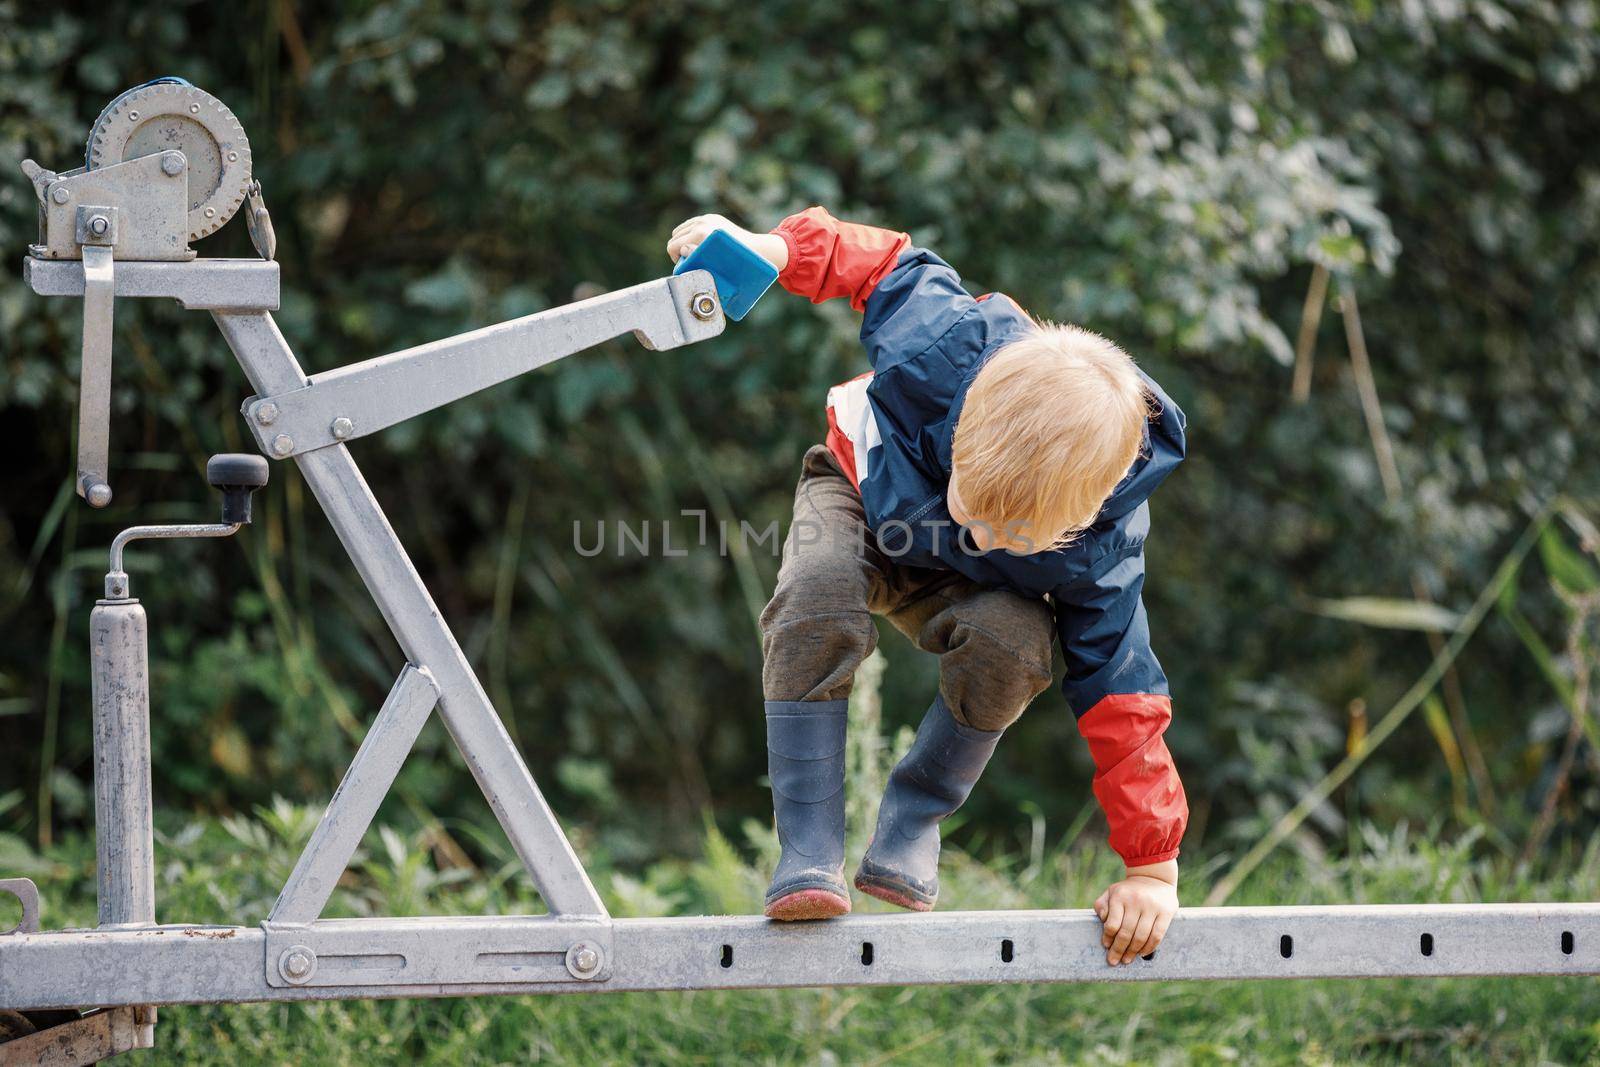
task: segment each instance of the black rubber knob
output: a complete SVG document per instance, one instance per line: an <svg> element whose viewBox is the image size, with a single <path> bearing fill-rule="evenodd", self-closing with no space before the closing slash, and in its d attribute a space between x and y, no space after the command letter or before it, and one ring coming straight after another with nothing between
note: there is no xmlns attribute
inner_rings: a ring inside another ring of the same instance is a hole
<svg viewBox="0 0 1600 1067"><path fill-rule="evenodd" d="M219 454L211 457L207 463L206 474L208 483L223 493L222 522L227 523L251 523L251 494L268 483L269 465L264 456L249 454Z"/></svg>

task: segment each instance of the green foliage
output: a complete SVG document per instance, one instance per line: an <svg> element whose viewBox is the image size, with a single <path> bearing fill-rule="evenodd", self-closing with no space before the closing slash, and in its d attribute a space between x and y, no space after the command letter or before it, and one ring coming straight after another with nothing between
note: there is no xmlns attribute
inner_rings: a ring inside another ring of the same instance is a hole
<svg viewBox="0 0 1600 1067"><path fill-rule="evenodd" d="M1489 763L1452 819L1490 826L1473 851L1512 856L1535 838L1555 851L1595 829L1596 749L1562 738L1593 715L1575 702L1595 644L1569 639L1597 546L1581 528L1600 500L1592 437L1599 404L1600 34L1593 3L1225 4L1047 2L751 4L720 0L546 4L427 0L219 5L104 2L93 15L0 0L0 157L69 167L98 108L124 86L176 72L218 94L243 119L281 242L284 331L312 372L665 273L664 236L686 214L714 208L763 226L808 203L907 229L961 267L975 288L1007 290L1041 316L1085 323L1123 342L1190 413L1191 459L1156 500L1147 602L1179 708L1170 736L1197 812L1191 846L1241 848L1339 758L1355 701L1386 707L1432 656L1424 635L1370 628L1373 605L1430 595L1439 625L1479 587L1528 512L1560 491L1573 500L1568 521L1458 665L1465 707L1452 740ZM643 873L663 854L698 855L707 817L741 850L745 820L765 818L756 618L777 567L770 543L715 552L719 525L786 520L799 455L821 435L824 388L862 369L853 313L773 297L718 341L661 356L614 343L355 445L369 480L584 854L628 871L634 908L697 898ZM0 795L10 797L0 849L82 830L90 759L84 622L113 532L135 522L209 517L203 458L247 443L236 407L248 390L205 316L127 300L118 305L113 507L91 514L70 492L77 304L29 294L14 269L35 229L32 194L17 173L0 185L0 401L11 460L0 473ZM129 559L151 616L158 798L166 808L220 814L328 795L402 659L297 476L281 466L238 541L138 547ZM1086 832L1089 763L1059 697L1048 695L1014 731L957 837L999 855ZM1322 324L1311 403L1291 405L1284 364L1313 262L1358 295L1405 495L1385 503L1334 320ZM1421 718L1400 731L1297 839L1306 855L1342 849L1358 823L1444 809L1450 762ZM443 730L430 726L399 782L395 821L494 880L508 861ZM696 528L680 510L703 511L713 546L680 557L572 550L574 524L673 520L675 537ZM889 637L882 717L888 731L915 720L936 681L933 666ZM200 246L206 255L250 254L237 222ZM395 895L433 892L422 872L392 864ZM720 878L738 855L719 846L702 861ZM1365 606L1332 619L1302 610L1316 602Z"/></svg>

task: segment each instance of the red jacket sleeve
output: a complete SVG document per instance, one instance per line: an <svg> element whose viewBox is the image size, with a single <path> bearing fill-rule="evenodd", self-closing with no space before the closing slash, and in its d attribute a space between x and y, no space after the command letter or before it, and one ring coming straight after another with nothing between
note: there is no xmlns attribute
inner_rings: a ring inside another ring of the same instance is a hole
<svg viewBox="0 0 1600 1067"><path fill-rule="evenodd" d="M861 311L879 282L893 270L900 255L911 244L908 234L837 220L821 207L813 207L784 219L772 232L785 240L789 261L777 280L788 291L817 303L836 297L848 297L854 310Z"/></svg>
<svg viewBox="0 0 1600 1067"><path fill-rule="evenodd" d="M1170 697L1153 694L1115 694L1106 696L1077 721L1080 732L1085 738L1097 769L1092 788L1110 824L1110 845L1130 868L1157 863L1176 858L1189 814L1183 787L1162 736L1171 719Z"/></svg>
<svg viewBox="0 0 1600 1067"><path fill-rule="evenodd" d="M1145 572L1142 549L1126 555L1078 583L1054 592L1058 631L1068 670L1062 686L1097 769L1092 787L1110 826L1110 845L1130 867L1156 863L1176 857L1187 822L1188 808L1183 786L1163 736L1173 715L1166 677L1150 646L1148 621L1141 595Z"/></svg>

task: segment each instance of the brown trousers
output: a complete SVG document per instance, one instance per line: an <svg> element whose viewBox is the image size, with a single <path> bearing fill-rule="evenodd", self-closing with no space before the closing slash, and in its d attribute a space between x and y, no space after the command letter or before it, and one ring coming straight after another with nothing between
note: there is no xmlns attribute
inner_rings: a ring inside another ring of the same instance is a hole
<svg viewBox="0 0 1600 1067"><path fill-rule="evenodd" d="M1050 684L1054 632L1052 612L1046 602L979 585L953 571L903 565L882 551L866 522L861 497L825 446L808 450L796 492L793 523L785 542L776 591L762 615L764 697L770 701L826 701L848 697L856 670L877 644L873 614L883 615L920 648L940 656L940 690L957 721L981 730L1001 730L1019 718L1029 702Z"/></svg>

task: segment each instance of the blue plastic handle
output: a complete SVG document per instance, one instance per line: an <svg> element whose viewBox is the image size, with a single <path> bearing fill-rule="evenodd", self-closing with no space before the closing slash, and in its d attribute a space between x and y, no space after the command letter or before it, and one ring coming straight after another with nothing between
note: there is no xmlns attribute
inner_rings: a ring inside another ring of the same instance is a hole
<svg viewBox="0 0 1600 1067"><path fill-rule="evenodd" d="M727 318L737 321L744 317L778 277L778 270L746 244L726 231L718 228L690 253L679 260L673 271L674 275L697 269L706 269L714 276L720 301Z"/></svg>

